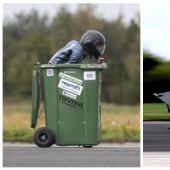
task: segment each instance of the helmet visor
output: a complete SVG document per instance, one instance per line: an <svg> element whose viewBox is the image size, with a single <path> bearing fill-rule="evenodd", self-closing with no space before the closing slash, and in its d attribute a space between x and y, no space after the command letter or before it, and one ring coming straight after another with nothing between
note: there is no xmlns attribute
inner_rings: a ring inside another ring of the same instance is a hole
<svg viewBox="0 0 170 170"><path fill-rule="evenodd" d="M101 45L96 45L97 50L102 54L104 53L105 49L105 44Z"/></svg>

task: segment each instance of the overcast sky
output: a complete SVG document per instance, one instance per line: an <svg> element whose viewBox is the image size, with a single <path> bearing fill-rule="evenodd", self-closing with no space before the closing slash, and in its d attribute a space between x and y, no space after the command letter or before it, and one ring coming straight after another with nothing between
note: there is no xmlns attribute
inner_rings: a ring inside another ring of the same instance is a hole
<svg viewBox="0 0 170 170"><path fill-rule="evenodd" d="M127 24L132 18L136 18L136 13L139 13L140 11L140 3L97 3L92 3L97 5L96 10L95 10L98 15L103 17L103 18L111 20L117 18L121 11L124 15L124 20ZM32 9L37 9L39 13L40 14L44 14L46 13L49 17L53 17L56 13L58 9L61 5L61 3L37 3L6 3L8 4L3 3L3 19L4 17L8 17L12 18L16 12L17 13L23 10L26 14L27 13ZM78 3L65 3L70 11L73 12L77 9Z"/></svg>
<svg viewBox="0 0 170 170"><path fill-rule="evenodd" d="M163 58L166 60L170 60L170 2L166 3L162 3L160 2L158 3L143 3L142 6L142 22L143 20L142 27L142 34L143 48L146 50L150 51L150 52Z"/></svg>

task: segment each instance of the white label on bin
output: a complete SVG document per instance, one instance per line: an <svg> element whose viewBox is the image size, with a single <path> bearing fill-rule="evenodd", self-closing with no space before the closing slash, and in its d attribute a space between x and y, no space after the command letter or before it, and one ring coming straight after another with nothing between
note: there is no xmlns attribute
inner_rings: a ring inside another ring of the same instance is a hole
<svg viewBox="0 0 170 170"><path fill-rule="evenodd" d="M82 91L83 87L84 86L81 86L72 82L66 80L62 78L61 78L59 83L58 86L60 88L66 90L75 94L80 95Z"/></svg>
<svg viewBox="0 0 170 170"><path fill-rule="evenodd" d="M61 72L59 73L59 77L63 78L77 84L81 85L82 84L82 80L76 78L69 75L65 74Z"/></svg>
<svg viewBox="0 0 170 170"><path fill-rule="evenodd" d="M47 69L47 76L53 76L54 75L53 70L54 69Z"/></svg>
<svg viewBox="0 0 170 170"><path fill-rule="evenodd" d="M96 72L94 71L85 71L84 74L84 80L96 80Z"/></svg>
<svg viewBox="0 0 170 170"><path fill-rule="evenodd" d="M67 91L63 90L63 93L62 94L71 98L76 99L77 95L74 94Z"/></svg>

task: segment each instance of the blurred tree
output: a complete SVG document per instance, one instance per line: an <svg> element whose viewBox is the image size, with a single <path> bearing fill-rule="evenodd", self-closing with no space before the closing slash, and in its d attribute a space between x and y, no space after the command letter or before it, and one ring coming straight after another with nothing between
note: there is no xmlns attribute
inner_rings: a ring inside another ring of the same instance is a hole
<svg viewBox="0 0 170 170"><path fill-rule="evenodd" d="M5 76L3 77L4 95L16 95L20 96L21 95L25 96L31 94L31 88L32 70L34 62L38 61L45 62L47 61L48 56L51 56L50 51L50 45L48 36L50 32L46 24L47 20L47 16L39 17L37 11L32 11L28 16L21 13L16 15L16 20L12 22L12 21L8 22L3 27L4 32L3 37L4 35L3 44L3 52L4 50L3 56L4 60L3 61L3 68Z"/></svg>
<svg viewBox="0 0 170 170"><path fill-rule="evenodd" d="M157 59L159 58L153 57L153 55L145 51L144 50L143 61L143 71L145 72L150 70L159 64L160 64L160 61Z"/></svg>
<svg viewBox="0 0 170 170"><path fill-rule="evenodd" d="M127 75L127 83L124 87L124 90L126 87L125 97L126 95L125 102L128 101L129 101L130 104L135 104L135 101L140 101L140 25L139 25L133 20L131 20L131 23L128 29L127 30L127 35L126 46L127 50L124 50L125 54L124 61L125 68ZM131 94L131 96L128 95ZM125 82L124 83L125 85Z"/></svg>
<svg viewBox="0 0 170 170"><path fill-rule="evenodd" d="M106 25L105 29L102 31L106 30L106 34L107 46L106 45L107 50L105 54L107 56L106 61L107 59L108 69L103 72L104 78L103 85L108 87L104 89L103 97L107 102L111 101L121 104L125 103L130 104L136 104L140 102L140 27L139 22L137 23L133 20L128 28L123 22L123 16L124 15L120 14L117 20L111 24ZM108 80L109 73L111 76ZM111 52L108 55L107 51Z"/></svg>
<svg viewBox="0 0 170 170"><path fill-rule="evenodd" d="M143 102L146 103L156 103L161 101L152 94L156 93L160 93L163 92L170 91L170 62L164 60L158 56L153 55L153 54L146 51L144 51L143 56L143 78Z"/></svg>
<svg viewBox="0 0 170 170"><path fill-rule="evenodd" d="M52 54L56 53L57 51L65 45L66 45L67 42L71 40L69 39L72 38L71 30L73 29L72 24L72 14L69 12L68 11L65 6L64 7L63 5L54 18L53 22L52 20L51 29L51 49Z"/></svg>

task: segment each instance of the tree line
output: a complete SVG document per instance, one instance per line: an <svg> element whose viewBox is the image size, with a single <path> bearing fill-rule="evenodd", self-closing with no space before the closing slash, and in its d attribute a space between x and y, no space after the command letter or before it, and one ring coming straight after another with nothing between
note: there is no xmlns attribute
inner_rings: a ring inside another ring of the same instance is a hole
<svg viewBox="0 0 170 170"><path fill-rule="evenodd" d="M107 69L102 72L102 88L101 97L103 102L122 104L135 105L140 103L140 15L138 12L131 21L127 24L123 21L124 17L121 12L117 18L117 19L109 21L95 15L95 6L88 4L80 4L75 13L70 13L66 7L62 6L49 23L49 16L47 15L40 16L36 10L32 10L29 14L19 13L15 15L14 19L6 18L3 19L3 97L9 97L30 98L32 91L32 71L34 63L38 61L43 64L48 62L51 57L62 47L69 41L73 39L80 41L82 34L88 30L92 30L92 29L100 31L106 37L106 48L103 56L107 65ZM81 63L96 63L96 59L86 59Z"/></svg>
<svg viewBox="0 0 170 170"><path fill-rule="evenodd" d="M166 61L162 58L159 56L155 55L148 51L144 50L143 57L143 102L146 103L161 103L162 101L158 99L158 98L154 96L154 93L160 93L170 91L170 61Z"/></svg>

